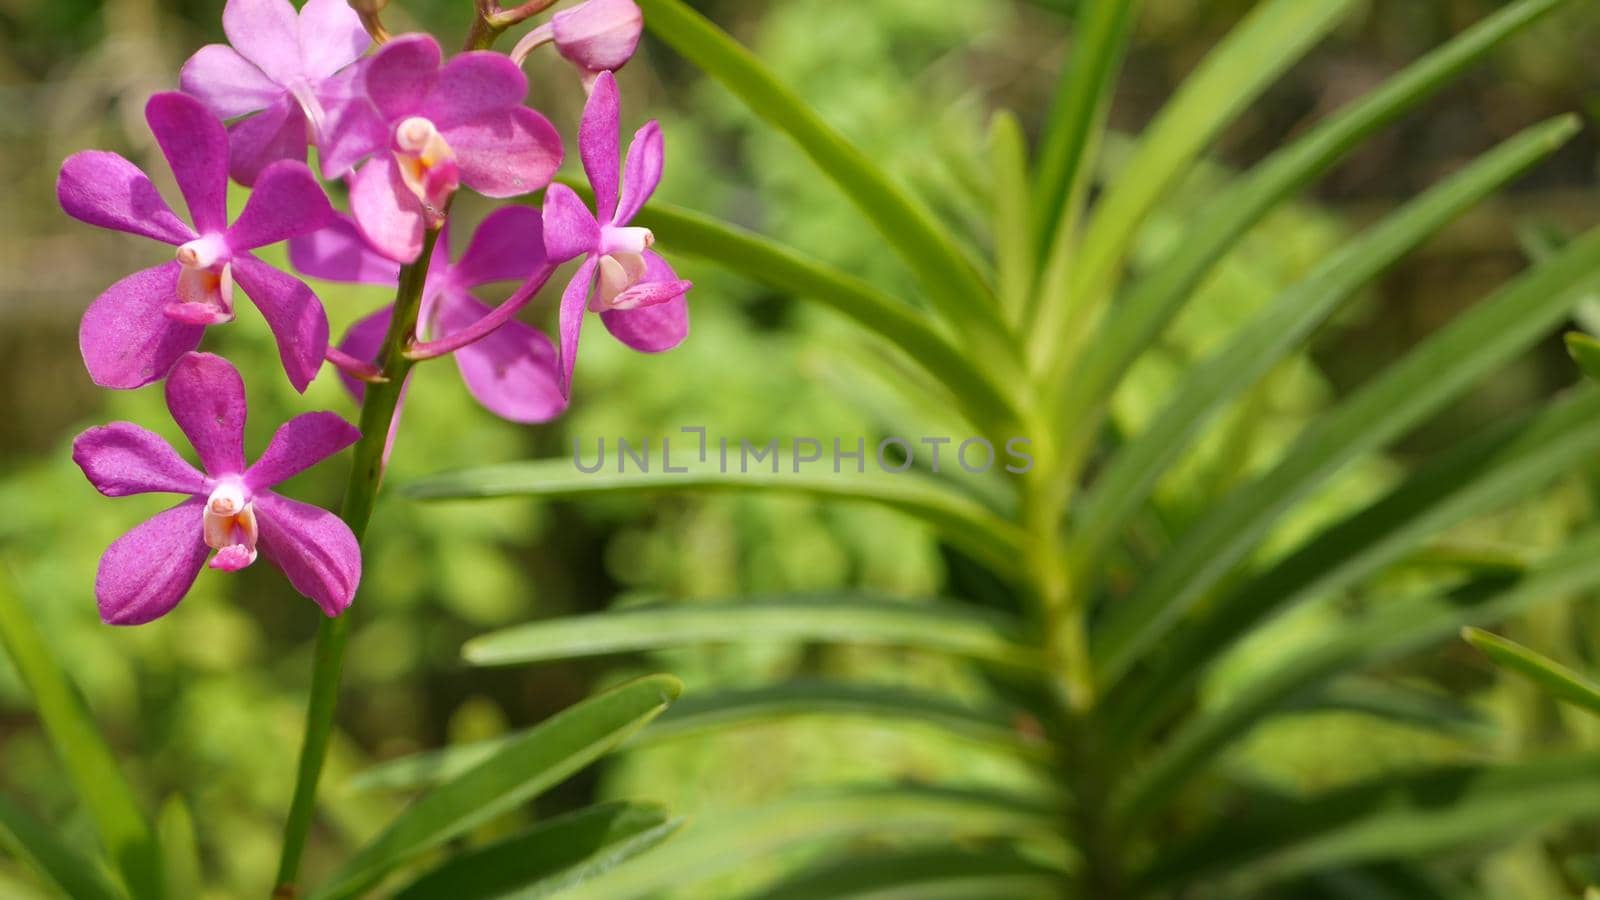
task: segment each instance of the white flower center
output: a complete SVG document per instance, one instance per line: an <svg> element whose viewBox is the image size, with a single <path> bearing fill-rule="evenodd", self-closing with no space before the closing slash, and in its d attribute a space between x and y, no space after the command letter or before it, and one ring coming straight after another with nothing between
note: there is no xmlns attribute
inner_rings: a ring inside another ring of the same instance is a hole
<svg viewBox="0 0 1600 900"><path fill-rule="evenodd" d="M211 564L213 568L232 570L244 567L254 562L257 556L258 524L253 507L241 483L230 479L219 483L208 498L203 515L203 534L206 545L218 551Z"/></svg>

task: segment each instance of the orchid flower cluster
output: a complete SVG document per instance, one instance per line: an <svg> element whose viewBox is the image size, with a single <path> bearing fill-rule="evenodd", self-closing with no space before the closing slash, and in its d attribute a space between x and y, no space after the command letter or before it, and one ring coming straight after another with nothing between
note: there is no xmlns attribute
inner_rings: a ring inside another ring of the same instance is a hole
<svg viewBox="0 0 1600 900"><path fill-rule="evenodd" d="M185 499L119 538L103 555L95 585L101 617L110 624L145 623L168 612L185 596L203 567L235 572L263 555L330 617L349 607L361 577L361 552L353 528L333 513L275 494L270 488L362 439L362 432L331 411L302 414L281 427L257 462L247 466L243 444L246 404L243 380L227 359L198 351L208 328L233 322L241 292L266 319L290 383L302 394L328 362L359 401L370 385L405 378L414 362L453 354L469 392L487 409L517 423L540 423L561 415L569 402L580 329L591 310L622 343L646 353L671 349L687 336L687 283L654 251L651 231L630 223L661 181L662 135L654 121L638 131L622 161L619 90L612 72L629 61L641 36L642 16L632 0L586 0L532 29L510 54L470 49L447 59L434 36L387 34L369 2L358 11L341 0L228 0L221 19L229 43L203 47L181 68L180 91L156 94L146 105L147 122L189 211L188 222L173 212L144 171L118 154L87 150L65 160L58 179L58 202L74 219L171 245L176 257L115 282L88 307L79 330L83 361L97 386L129 390L164 381L168 410L199 456L201 472L152 432L126 421L91 429L76 439L72 456L103 495L173 492ZM534 49L549 44L574 65L588 95L577 140L594 201L592 211L569 186L551 182L565 157L561 135L545 116L526 105L529 86L520 64ZM359 319L336 345L320 298L302 278L400 287L409 270L421 278L420 295L403 321L390 306ZM457 257L449 253L452 200L462 188L503 201L545 191L544 207L509 204L484 218ZM563 263L581 259L559 302L555 339L517 317ZM293 274L262 260L256 251L285 241ZM229 179L252 189L241 212L229 220ZM492 308L473 293L495 285L511 285ZM337 211L324 184L347 199L348 212ZM543 2L517 8L528 15L552 4ZM397 341L402 365L385 357Z"/></svg>

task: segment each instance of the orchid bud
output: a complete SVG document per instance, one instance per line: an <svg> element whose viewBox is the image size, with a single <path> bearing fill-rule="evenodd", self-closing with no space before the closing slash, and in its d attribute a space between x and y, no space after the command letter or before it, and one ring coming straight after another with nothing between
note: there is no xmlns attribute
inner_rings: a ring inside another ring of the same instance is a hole
<svg viewBox="0 0 1600 900"><path fill-rule="evenodd" d="M579 5L555 14L549 23L529 33L513 50L512 57L520 63L533 49L545 43L554 42L559 53L586 73L590 82L595 73L620 69L632 58L642 34L643 15L633 0L588 0Z"/></svg>

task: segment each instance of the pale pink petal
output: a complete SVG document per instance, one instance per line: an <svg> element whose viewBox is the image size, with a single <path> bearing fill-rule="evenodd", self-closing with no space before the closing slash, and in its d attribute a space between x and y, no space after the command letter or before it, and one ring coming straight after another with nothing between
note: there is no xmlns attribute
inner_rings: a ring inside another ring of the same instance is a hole
<svg viewBox="0 0 1600 900"><path fill-rule="evenodd" d="M289 243L289 258L292 266L303 275L334 282L391 286L397 283L400 265L377 253L369 246L352 219L343 215L335 215L328 225L319 230L292 238Z"/></svg>
<svg viewBox="0 0 1600 900"><path fill-rule="evenodd" d="M356 223L369 244L384 256L401 263L408 263L420 256L425 226L423 209L415 194L405 185L391 155L379 155L368 161L351 177L350 204Z"/></svg>
<svg viewBox="0 0 1600 900"><path fill-rule="evenodd" d="M302 394L321 368L328 347L329 327L323 306L313 291L298 279L274 268L247 254L242 254L234 259L233 270L236 283L261 311L276 339L282 363L292 385Z"/></svg>
<svg viewBox="0 0 1600 900"><path fill-rule="evenodd" d="M203 539L202 524L205 497L194 497L151 518L114 541L101 557L95 583L95 591L101 619L110 625L134 625L146 623L167 614L185 596L203 566L209 550Z"/></svg>
<svg viewBox="0 0 1600 900"><path fill-rule="evenodd" d="M562 296L558 314L558 327L560 338L559 369L559 387L564 398L570 397L572 377L583 322L599 259L590 255L573 276Z"/></svg>
<svg viewBox="0 0 1600 900"><path fill-rule="evenodd" d="M230 119L263 109L284 95L284 89L269 78L253 63L247 60L229 45L212 43L201 48L183 66L179 79L182 90L198 99L219 118Z"/></svg>
<svg viewBox="0 0 1600 900"><path fill-rule="evenodd" d="M585 3L557 13L551 20L552 31L560 53L584 69L594 72L620 69L632 58L642 33L643 15L633 0L591 0Z"/></svg>
<svg viewBox="0 0 1600 900"><path fill-rule="evenodd" d="M384 120L391 123L418 112L436 81L442 55L439 45L431 36L420 34L397 36L385 44L365 67L365 81L368 94Z"/></svg>
<svg viewBox="0 0 1600 900"><path fill-rule="evenodd" d="M600 226L583 202L572 189L561 183L552 183L546 192L542 215L542 229L546 257L552 262L563 262L581 255L597 252L600 244Z"/></svg>
<svg viewBox="0 0 1600 900"><path fill-rule="evenodd" d="M227 197L229 157L228 134L221 121L195 98L176 92L154 94L146 104L146 120L171 167L174 176L189 208L196 231L202 234L220 232L227 227Z"/></svg>
<svg viewBox="0 0 1600 900"><path fill-rule="evenodd" d="M566 406L556 372L557 354L554 344L547 335L520 321L512 320L482 339L457 351L455 358L468 389L477 400L493 413L511 421L528 424L546 422L560 415ZM489 308L463 292L453 292L443 301L438 326L445 335L467 327L491 312Z"/></svg>
<svg viewBox="0 0 1600 900"><path fill-rule="evenodd" d="M614 221L620 224L630 222L654 193L662 177L664 165L664 152L661 131L658 123L652 120L636 132L628 152L621 190L621 199Z"/></svg>
<svg viewBox="0 0 1600 900"><path fill-rule="evenodd" d="M438 73L437 81L417 113L430 119L442 131L492 112L502 112L522 105L528 90L526 77L521 68L506 55L490 51L470 51L455 56Z"/></svg>
<svg viewBox="0 0 1600 900"><path fill-rule="evenodd" d="M175 260L128 276L110 287L93 302L81 321L79 341L83 358L93 382L103 387L123 389L136 388L162 379L183 354L199 345L205 329L201 326L178 323L167 317L162 310L176 299L180 266Z"/></svg>
<svg viewBox="0 0 1600 900"><path fill-rule="evenodd" d="M584 110L579 133L579 148L584 170L594 191L596 200L595 211L597 220L606 223L613 222L618 203L618 186L620 159L620 96L613 74L603 71L597 78Z"/></svg>
<svg viewBox="0 0 1600 900"><path fill-rule="evenodd" d="M457 156L461 182L487 197L505 198L527 194L545 187L561 165L563 149L559 134L547 119L533 110L520 106L507 110L483 113L443 130L442 134Z"/></svg>
<svg viewBox="0 0 1600 900"><path fill-rule="evenodd" d="M322 187L303 162L282 159L263 170L240 216L227 231L226 236L230 248L236 252L254 249L318 230L333 221L334 212Z"/></svg>
<svg viewBox="0 0 1600 900"><path fill-rule="evenodd" d="M643 282L631 290L638 290L650 285L670 285L674 296L670 299L639 308L608 310L601 313L602 322L615 337L630 348L643 352L661 352L677 346L686 338L689 329L687 301L684 292L688 283L680 280L667 262L652 250L645 253L646 271Z"/></svg>
<svg viewBox="0 0 1600 900"><path fill-rule="evenodd" d="M352 425L335 413L325 411L302 414L290 420L277 430L264 453L245 473L244 480L249 489L256 491L271 487L313 466L356 442L361 433Z"/></svg>
<svg viewBox="0 0 1600 900"><path fill-rule="evenodd" d="M361 557L358 542L349 528L338 516L320 508L289 499L268 491L257 492L254 502L259 526L259 548L265 557L282 570L294 588L317 603L328 617L336 616L351 604L361 577Z"/></svg>
<svg viewBox="0 0 1600 900"><path fill-rule="evenodd" d="M322 82L317 88L316 95L325 112L323 131L318 140L318 154L320 167L325 178L341 178L364 158L376 151L386 148L390 139L390 129L365 93L365 65L357 64Z"/></svg>
<svg viewBox="0 0 1600 900"><path fill-rule="evenodd" d="M298 18L290 0L227 0L222 17L223 29L231 45L277 83L287 85L301 73Z"/></svg>
<svg viewBox="0 0 1600 900"><path fill-rule="evenodd" d="M388 306L359 320L350 327L339 346L340 350L351 357L364 361L375 362L383 347L392 319L392 306ZM345 386L359 403L364 399L366 384L341 370L340 377Z"/></svg>
<svg viewBox="0 0 1600 900"><path fill-rule="evenodd" d="M83 151L72 155L62 164L57 183L57 195L60 206L68 215L91 225L144 236L175 246L196 238L195 231L173 213L147 176L132 163L117 154L101 151Z"/></svg>
<svg viewBox="0 0 1600 900"><path fill-rule="evenodd" d="M357 15L346 0L307 0L299 15L298 32L303 74L312 79L326 78L359 59L371 44L371 39Z"/></svg>
<svg viewBox="0 0 1600 900"><path fill-rule="evenodd" d="M256 183L263 169L272 164L284 160L305 161L307 153L307 122L299 104L291 97L285 94L256 114L237 121L228 128L230 155L230 175L241 184L251 186Z"/></svg>
<svg viewBox="0 0 1600 900"><path fill-rule="evenodd" d="M238 475L246 469L243 447L244 428L247 416L247 405L243 381L235 367L222 357L208 353L188 353L172 368L165 385L166 402L172 416L194 447L206 472L214 478Z"/></svg>
<svg viewBox="0 0 1600 900"><path fill-rule="evenodd" d="M176 452L166 440L148 430L128 422L118 422L86 430L73 441L72 456L96 490L110 498L148 492L165 492L191 495L206 492L206 478Z"/></svg>
<svg viewBox="0 0 1600 900"><path fill-rule="evenodd" d="M501 281L525 281L546 264L541 211L533 207L512 205L504 207L490 214L479 225L461 258L452 267L452 283L468 288Z"/></svg>

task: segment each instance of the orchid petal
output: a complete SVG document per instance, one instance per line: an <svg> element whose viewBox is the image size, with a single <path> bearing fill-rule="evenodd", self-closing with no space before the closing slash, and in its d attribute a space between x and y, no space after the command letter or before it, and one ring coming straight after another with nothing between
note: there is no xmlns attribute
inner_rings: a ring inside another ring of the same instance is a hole
<svg viewBox="0 0 1600 900"><path fill-rule="evenodd" d="M227 197L229 157L228 134L221 121L197 99L178 92L166 92L153 95L145 106L147 122L169 164L190 211L195 230L202 235L222 231L227 227Z"/></svg>
<svg viewBox="0 0 1600 900"><path fill-rule="evenodd" d="M637 308L608 310L601 313L602 322L614 337L634 350L650 353L661 352L677 346L686 338L689 329L687 301L684 295L688 282L681 281L668 263L656 253L648 250L644 255L646 270L643 280L629 291L649 290L652 286L668 286L675 295L668 299Z"/></svg>
<svg viewBox="0 0 1600 900"><path fill-rule="evenodd" d="M230 119L263 109L284 95L284 89L265 75L257 66L246 59L232 47L224 44L211 44L203 47L190 57L180 72L179 82L182 90L198 99L219 118Z"/></svg>
<svg viewBox="0 0 1600 900"><path fill-rule="evenodd" d="M438 72L437 79L423 104L416 110L417 114L428 117L442 132L488 113L502 112L522 105L527 95L528 83L523 70L506 55L490 51L469 51L455 56Z"/></svg>
<svg viewBox="0 0 1600 900"><path fill-rule="evenodd" d="M341 177L367 156L386 147L390 138L389 128L364 92L364 66L358 64L323 82L316 93L326 115L318 145L318 156L322 174L329 179Z"/></svg>
<svg viewBox="0 0 1600 900"><path fill-rule="evenodd" d="M151 238L168 244L179 245L195 238L195 231L175 215L147 176L135 165L117 154L103 151L83 151L72 155L62 164L57 183L57 195L60 206L69 215L88 224Z"/></svg>
<svg viewBox="0 0 1600 900"><path fill-rule="evenodd" d="M543 235L545 254L549 261L557 263L597 251L600 243L600 225L575 192L564 184L552 183L546 192L542 215Z"/></svg>
<svg viewBox="0 0 1600 900"><path fill-rule="evenodd" d="M292 385L302 394L321 367L328 345L329 326L322 304L313 291L298 279L274 268L247 254L240 254L233 262L234 279L262 313L277 340L281 361Z"/></svg>
<svg viewBox="0 0 1600 900"><path fill-rule="evenodd" d="M111 286L90 305L81 322L79 342L84 362L94 383L103 387L123 389L136 388L162 379L182 355L199 345L204 327L176 322L166 316L163 309L176 298L181 265L176 260L132 274Z"/></svg>
<svg viewBox="0 0 1600 900"><path fill-rule="evenodd" d="M560 337L559 370L559 384L562 396L566 398L570 397L572 377L584 317L598 262L598 257L589 256L573 276L562 296L558 314L558 326Z"/></svg>
<svg viewBox="0 0 1600 900"><path fill-rule="evenodd" d="M417 34L396 37L384 44L366 66L365 82L368 94L383 118L389 123L418 112L437 80L442 55L439 45L432 36Z"/></svg>
<svg viewBox="0 0 1600 900"><path fill-rule="evenodd" d="M214 478L241 474L246 468L243 446L244 429L247 416L247 404L242 378L232 364L222 357L208 353L188 353L172 369L165 383L165 395L169 411L196 451L206 472Z"/></svg>
<svg viewBox="0 0 1600 900"><path fill-rule="evenodd" d="M359 320L350 327L338 346L340 351L356 359L375 362L382 349L391 323L393 310L392 306L387 306ZM365 383L341 371L340 376L345 386L358 402L364 400Z"/></svg>
<svg viewBox="0 0 1600 900"><path fill-rule="evenodd" d="M371 246L386 257L402 263L410 263L421 254L425 226L423 209L415 194L405 185L391 155L381 155L370 160L351 177L350 205L360 231Z"/></svg>
<svg viewBox="0 0 1600 900"><path fill-rule="evenodd" d="M148 430L128 422L118 422L86 430L73 441L72 457L96 490L109 498L152 492L195 494L205 492L206 477L183 459L165 439Z"/></svg>
<svg viewBox="0 0 1600 900"><path fill-rule="evenodd" d="M483 195L494 198L506 198L531 193L547 186L564 158L560 135L546 118L533 110L519 106L508 110L485 112L452 126L442 134L457 156L461 182Z"/></svg>
<svg viewBox="0 0 1600 900"><path fill-rule="evenodd" d="M664 165L664 154L662 134L658 123L653 120L637 131L628 151L622 185L620 205L613 219L617 224L629 223L651 197L661 181Z"/></svg>
<svg viewBox="0 0 1600 900"><path fill-rule="evenodd" d="M492 213L481 222L460 259L451 267L453 284L467 288L502 281L525 281L546 264L541 211L525 206L506 206Z"/></svg>
<svg viewBox="0 0 1600 900"><path fill-rule="evenodd" d="M95 591L101 619L110 625L138 625L160 618L176 606L187 593L203 566L209 550L204 541L201 526L205 497L192 497L144 522L115 540L101 557L95 583Z"/></svg>
<svg viewBox="0 0 1600 900"><path fill-rule="evenodd" d="M277 430L264 453L244 474L245 483L253 492L265 489L284 481L354 444L361 436L357 429L337 414L325 411L302 414L288 421Z"/></svg>
<svg viewBox="0 0 1600 900"><path fill-rule="evenodd" d="M308 142L306 119L297 102L286 93L256 114L233 123L228 129L230 156L230 175L244 186L255 186L264 168L283 160L305 161Z"/></svg>
<svg viewBox="0 0 1600 900"><path fill-rule="evenodd" d="M335 215L323 229L293 237L289 242L289 259L294 269L303 275L334 282L390 286L397 283L400 268L399 264L373 251L362 236L354 221L347 216Z"/></svg>
<svg viewBox="0 0 1600 900"><path fill-rule="evenodd" d="M482 339L455 352L455 358L468 389L479 402L493 413L510 421L531 424L549 421L561 415L567 404L556 375L557 351L548 335L513 319ZM492 311L464 292L450 294L442 305L438 328L446 334L468 327Z"/></svg>
<svg viewBox="0 0 1600 900"><path fill-rule="evenodd" d="M308 0L299 13L297 30L303 75L315 79L326 78L361 58L372 41L358 15L346 0Z"/></svg>
<svg viewBox="0 0 1600 900"><path fill-rule="evenodd" d="M254 63L269 77L285 86L301 73L300 30L295 9L288 0L227 0L222 16L223 29L229 41L245 58Z"/></svg>
<svg viewBox="0 0 1600 900"><path fill-rule="evenodd" d="M597 78L584 110L579 133L579 148L583 166L596 198L595 212L598 220L606 223L613 222L618 203L618 187L620 156L620 96L613 74L603 71Z"/></svg>
<svg viewBox="0 0 1600 900"><path fill-rule="evenodd" d="M333 221L334 212L322 187L303 162L284 160L271 164L263 171L240 216L226 232L229 248L236 252L246 251L316 231Z"/></svg>
<svg viewBox="0 0 1600 900"><path fill-rule="evenodd" d="M360 581L362 567L359 544L347 524L336 515L318 507L298 502L268 491L256 493L254 503L260 530L258 547L268 560L282 570L294 588L317 603L328 617L336 616L350 605Z"/></svg>

